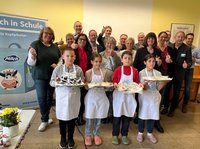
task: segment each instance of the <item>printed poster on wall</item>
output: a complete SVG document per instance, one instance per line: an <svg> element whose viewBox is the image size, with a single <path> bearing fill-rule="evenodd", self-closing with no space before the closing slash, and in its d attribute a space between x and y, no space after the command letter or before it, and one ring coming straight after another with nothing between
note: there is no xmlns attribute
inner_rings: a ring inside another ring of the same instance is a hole
<svg viewBox="0 0 200 149"><path fill-rule="evenodd" d="M22 108L37 107L38 105L36 94L34 87L34 83L31 74L31 67L28 66L26 62L29 47L30 43L38 39L40 31L45 25L46 27L47 20L45 19L32 18L28 17L20 16L5 14L0 14L0 63L0 109L6 107L17 107Z"/></svg>

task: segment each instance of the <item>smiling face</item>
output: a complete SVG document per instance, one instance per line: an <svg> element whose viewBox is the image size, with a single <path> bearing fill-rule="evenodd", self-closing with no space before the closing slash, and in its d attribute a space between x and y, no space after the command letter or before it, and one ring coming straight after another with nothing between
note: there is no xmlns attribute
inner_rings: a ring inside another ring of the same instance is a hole
<svg viewBox="0 0 200 149"><path fill-rule="evenodd" d="M80 37L79 35L78 41L78 45L80 48L84 48L86 44L86 36L82 35Z"/></svg>
<svg viewBox="0 0 200 149"><path fill-rule="evenodd" d="M126 50L128 50L132 51L133 50L134 40L129 40L130 39L126 40L125 46L126 44Z"/></svg>
<svg viewBox="0 0 200 149"><path fill-rule="evenodd" d="M155 41L155 39L150 37L150 38L147 39L147 45L149 46L153 46Z"/></svg>
<svg viewBox="0 0 200 149"><path fill-rule="evenodd" d="M105 35L106 37L110 37L112 32L112 29L109 27L108 26L105 30Z"/></svg>
<svg viewBox="0 0 200 149"><path fill-rule="evenodd" d="M66 66L72 66L76 57L75 54L74 50L65 50L62 56L62 60L63 59Z"/></svg>
<svg viewBox="0 0 200 149"><path fill-rule="evenodd" d="M90 42L95 43L97 38L97 32L93 30L94 31L90 31L89 36Z"/></svg>
<svg viewBox="0 0 200 149"><path fill-rule="evenodd" d="M144 33L139 33L137 37L138 39L138 43L142 45L144 42L145 37Z"/></svg>
<svg viewBox="0 0 200 149"><path fill-rule="evenodd" d="M178 32L177 34L176 32L175 38L175 42L177 45L181 45L183 42L185 38L185 34L182 32Z"/></svg>
<svg viewBox="0 0 200 149"><path fill-rule="evenodd" d="M66 42L69 47L71 46L74 41L74 37L73 34L70 34L66 35Z"/></svg>
<svg viewBox="0 0 200 149"><path fill-rule="evenodd" d="M193 40L194 40L194 36L192 35L187 35L187 38L185 40L186 44L190 46L192 46Z"/></svg>
<svg viewBox="0 0 200 149"><path fill-rule="evenodd" d="M74 23L74 29L76 34L80 34L82 30L82 26L81 22L77 21Z"/></svg>
<svg viewBox="0 0 200 149"><path fill-rule="evenodd" d="M45 29L44 30L42 34L42 42L45 42L43 43L48 44L52 42L53 35L52 31L47 28Z"/></svg>
<svg viewBox="0 0 200 149"><path fill-rule="evenodd" d="M94 69L99 69L101 65L102 61L102 58L98 56L99 57L95 57L94 60L91 60L91 64L92 64Z"/></svg>
<svg viewBox="0 0 200 149"><path fill-rule="evenodd" d="M123 66L131 66L132 62L132 56L128 54L124 54L121 60L123 64Z"/></svg>
<svg viewBox="0 0 200 149"><path fill-rule="evenodd" d="M127 35L123 34L120 36L120 42L123 46L124 45L127 39Z"/></svg>
<svg viewBox="0 0 200 149"><path fill-rule="evenodd" d="M146 65L147 70L153 70L153 69L155 65L155 58L150 58L145 61L144 60L144 64Z"/></svg>
<svg viewBox="0 0 200 149"><path fill-rule="evenodd" d="M167 40L168 36L166 33L164 33L160 34L160 36L158 38L158 40L160 44L164 44Z"/></svg>

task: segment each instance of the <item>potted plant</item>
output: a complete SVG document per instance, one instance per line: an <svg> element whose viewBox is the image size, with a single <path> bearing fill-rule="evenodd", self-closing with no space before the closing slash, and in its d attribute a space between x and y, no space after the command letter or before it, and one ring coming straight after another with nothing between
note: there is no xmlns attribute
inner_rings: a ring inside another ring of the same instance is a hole
<svg viewBox="0 0 200 149"><path fill-rule="evenodd" d="M8 136L13 137L18 135L19 127L19 125L18 125L20 121L19 110L18 108L7 108L3 109L0 113L0 124L3 128L3 134L7 134Z"/></svg>

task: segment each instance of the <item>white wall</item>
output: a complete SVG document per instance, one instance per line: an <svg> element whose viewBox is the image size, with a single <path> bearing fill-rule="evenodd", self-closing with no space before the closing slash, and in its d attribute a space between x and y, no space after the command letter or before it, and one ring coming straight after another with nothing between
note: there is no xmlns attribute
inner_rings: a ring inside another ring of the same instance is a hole
<svg viewBox="0 0 200 149"><path fill-rule="evenodd" d="M137 35L140 32L144 32L146 35L149 31L150 33L151 24L152 6L153 0L84 0L84 16L83 27L84 33L88 34L89 30L94 29L99 33L101 32L103 26L109 25L113 28L113 32L112 35L117 39L115 40L119 40L119 36L123 33L127 34L128 36L133 37L136 39Z"/></svg>

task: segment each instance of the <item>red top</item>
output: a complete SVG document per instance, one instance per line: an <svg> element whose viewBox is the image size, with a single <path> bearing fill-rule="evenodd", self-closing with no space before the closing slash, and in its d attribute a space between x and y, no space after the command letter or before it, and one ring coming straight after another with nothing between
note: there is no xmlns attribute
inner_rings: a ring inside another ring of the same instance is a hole
<svg viewBox="0 0 200 149"><path fill-rule="evenodd" d="M82 48L78 47L79 60L79 64L78 64L81 68L84 74L85 74L86 70L87 72L88 66L88 59L87 54L84 48Z"/></svg>
<svg viewBox="0 0 200 149"><path fill-rule="evenodd" d="M135 82L139 84L140 83L139 80L138 70L137 69L131 66L123 66L124 68L124 74L126 75L130 75L131 73L131 67L132 67L133 73L133 82ZM113 83L119 83L120 82L122 71L121 73L122 66L121 66L117 68L116 68L113 75Z"/></svg>

